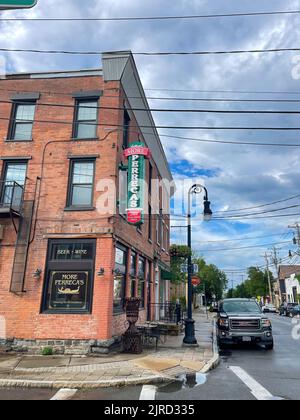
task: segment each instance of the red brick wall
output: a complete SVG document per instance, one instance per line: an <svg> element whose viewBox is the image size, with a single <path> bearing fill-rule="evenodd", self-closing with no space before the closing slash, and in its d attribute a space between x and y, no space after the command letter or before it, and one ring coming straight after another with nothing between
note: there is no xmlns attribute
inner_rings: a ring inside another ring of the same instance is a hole
<svg viewBox="0 0 300 420"><path fill-rule="evenodd" d="M107 179L118 180L118 166L122 159L122 131L109 134L105 127L98 127L99 141L71 141L72 133L72 125L43 123L35 122L33 132L33 142L5 142L8 130L9 122L1 119L11 117L11 104L0 103L0 156L5 157L33 157L28 162L28 167L25 199L30 200L36 199L34 222L37 217L36 229L32 229L33 241L29 249L25 286L26 294L15 295L9 292L15 247L5 245L15 245L16 235L9 219L0 222L6 225L5 234L0 251L0 314L6 317L8 338L37 339L107 339L124 331L124 316L113 316L113 289L114 249L115 239L119 239L129 247L133 247L148 259L153 260L155 252L161 252L157 245L149 243L147 224L142 229L142 234L122 220L99 215L97 211L73 212L65 212L69 169L68 155L100 155L96 162L96 180ZM71 234L80 237L97 237L97 247L95 273L101 267L105 268L105 274L102 278L95 275L94 284L93 311L91 315L58 315L40 314L48 241L50 237L64 238ZM117 82L104 83L101 77L88 77L75 78L0 80L0 88L8 91L0 90L0 99L9 101L14 91L42 92L39 103L56 103L74 105L72 92L82 90L103 90L104 94L100 101L100 107L122 107L123 99ZM73 108L45 107L37 104L35 120L46 120L73 121ZM99 123L109 126L123 123L123 111L102 109L99 113ZM114 236L97 234L98 229L113 229ZM44 271L40 280L34 279L33 274L38 267ZM101 193L95 190L94 201L95 206ZM141 323L146 319L146 311L141 311ZM34 195L37 181L39 200ZM167 263L168 255L162 252L162 257ZM155 223L153 222L153 238L155 238ZM65 93L64 97L55 92ZM3 163L0 159L0 171ZM41 182L36 178L41 176Z"/></svg>

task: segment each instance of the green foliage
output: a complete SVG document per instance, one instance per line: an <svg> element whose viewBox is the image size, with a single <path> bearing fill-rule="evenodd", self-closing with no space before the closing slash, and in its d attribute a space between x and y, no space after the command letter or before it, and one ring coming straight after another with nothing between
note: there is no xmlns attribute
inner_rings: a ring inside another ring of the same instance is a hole
<svg viewBox="0 0 300 420"><path fill-rule="evenodd" d="M219 301L223 296L224 291L227 285L227 279L225 274L214 265L207 265L203 258L193 255L193 263L198 265L199 269L199 274L195 276L201 278L201 284L194 290L199 294L205 292L207 301L212 302L214 294ZM181 265L187 263L187 260L191 253L190 249L185 246L173 245L171 248L171 263L172 283L179 284L187 281L187 273L181 273ZM185 306L185 302L181 302L184 306Z"/></svg>
<svg viewBox="0 0 300 420"><path fill-rule="evenodd" d="M190 248L186 246L180 245L172 245L170 248L170 253L171 257L178 258L182 259L180 258L187 259L192 254Z"/></svg>
<svg viewBox="0 0 300 420"><path fill-rule="evenodd" d="M172 280L171 280L173 284L179 284L185 280L187 276L183 273L181 273L181 265L186 263L187 262L187 258L191 255L191 250L186 246L176 245L172 245L170 249L171 261L171 276Z"/></svg>
<svg viewBox="0 0 300 420"><path fill-rule="evenodd" d="M225 290L227 286L228 281L225 273L220 270L213 264L207 265L203 258L199 258L192 261L199 266L199 272L198 276L201 280L201 284L196 288L196 293L204 293L205 292L207 301L210 302L214 301L213 296L215 296L217 301L222 299Z"/></svg>
<svg viewBox="0 0 300 420"><path fill-rule="evenodd" d="M45 356L52 356L53 354L53 348L51 347L44 347L42 350L42 355Z"/></svg>
<svg viewBox="0 0 300 420"><path fill-rule="evenodd" d="M251 298L260 296L263 297L269 296L269 290L268 275L267 271L263 271L255 267L250 267L248 270L248 278L246 281L239 285L234 289L230 289L227 294L227 298ZM273 274L270 271L270 275L271 283L274 279Z"/></svg>

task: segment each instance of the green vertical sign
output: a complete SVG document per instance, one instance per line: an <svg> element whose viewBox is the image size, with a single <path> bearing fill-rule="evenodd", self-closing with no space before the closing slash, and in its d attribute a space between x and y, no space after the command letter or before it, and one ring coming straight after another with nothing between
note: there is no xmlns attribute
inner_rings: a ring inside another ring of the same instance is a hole
<svg viewBox="0 0 300 420"><path fill-rule="evenodd" d="M0 0L0 9L13 9L30 8L34 7L37 3L37 0Z"/></svg>
<svg viewBox="0 0 300 420"><path fill-rule="evenodd" d="M128 223L133 225L138 226L144 223L144 192L145 170L145 158L149 157L150 151L143 143L137 142L131 144L129 149L125 150L124 154L128 159L128 187L127 210L127 219Z"/></svg>

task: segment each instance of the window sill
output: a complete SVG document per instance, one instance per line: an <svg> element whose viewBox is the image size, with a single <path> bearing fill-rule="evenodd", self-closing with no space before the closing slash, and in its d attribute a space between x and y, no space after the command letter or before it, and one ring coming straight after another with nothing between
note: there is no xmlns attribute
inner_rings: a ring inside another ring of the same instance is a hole
<svg viewBox="0 0 300 420"><path fill-rule="evenodd" d="M89 138L71 138L71 141L95 141L99 140L99 137L93 137Z"/></svg>
<svg viewBox="0 0 300 420"><path fill-rule="evenodd" d="M79 212L90 211L94 211L97 209L94 207L67 207L63 210L66 212Z"/></svg>
<svg viewBox="0 0 300 420"><path fill-rule="evenodd" d="M5 139L5 143L28 143L33 142L33 139L23 140L9 139Z"/></svg>

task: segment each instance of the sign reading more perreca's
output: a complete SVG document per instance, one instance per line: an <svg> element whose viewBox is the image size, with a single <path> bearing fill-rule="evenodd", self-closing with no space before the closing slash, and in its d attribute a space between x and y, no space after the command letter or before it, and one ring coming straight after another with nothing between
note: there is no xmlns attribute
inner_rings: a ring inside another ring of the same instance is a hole
<svg viewBox="0 0 300 420"><path fill-rule="evenodd" d="M144 223L144 191L145 169L145 159L150 157L150 151L143 143L138 142L130 144L132 146L124 151L124 155L128 160L128 186L127 209L127 219L128 223L133 225L138 226Z"/></svg>
<svg viewBox="0 0 300 420"><path fill-rule="evenodd" d="M0 9L17 9L30 8L34 7L37 3L37 0L0 0Z"/></svg>

